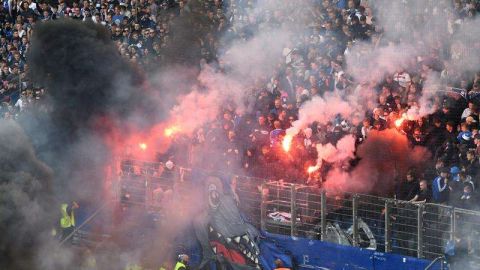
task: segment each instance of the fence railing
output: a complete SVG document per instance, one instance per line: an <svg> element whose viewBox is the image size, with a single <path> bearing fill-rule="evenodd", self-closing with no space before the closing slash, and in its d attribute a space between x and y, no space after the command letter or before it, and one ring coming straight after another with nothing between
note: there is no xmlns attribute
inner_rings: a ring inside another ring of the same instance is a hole
<svg viewBox="0 0 480 270"><path fill-rule="evenodd" d="M420 204L361 194L346 193L340 194L309 186L257 179L244 176L234 176L236 180L234 187L240 201L240 209L252 224L268 232L286 235L304 237L370 249L385 252L391 252L421 258L434 259L445 254L445 247L452 243L464 243L469 254L475 257L480 250L480 212L472 211L439 204L421 203ZM120 203L127 205L138 205L150 210L162 210L162 196L166 196L166 191L174 188L175 179L186 177L191 169L177 168L175 173L166 174L162 171L163 163L144 163L136 161L123 161L121 165L121 175L118 187Z"/></svg>
<svg viewBox="0 0 480 270"><path fill-rule="evenodd" d="M433 259L443 255L449 241L465 241L468 245L469 252L478 252L480 248L480 213L443 205L423 203L419 204L360 194L345 193L340 195L323 190L295 184L284 184L277 182L263 183L257 203L250 204L260 209L260 223L263 230L274 233L312 238L348 245L371 249L383 252L392 252L422 258ZM239 184L238 189L243 189Z"/></svg>

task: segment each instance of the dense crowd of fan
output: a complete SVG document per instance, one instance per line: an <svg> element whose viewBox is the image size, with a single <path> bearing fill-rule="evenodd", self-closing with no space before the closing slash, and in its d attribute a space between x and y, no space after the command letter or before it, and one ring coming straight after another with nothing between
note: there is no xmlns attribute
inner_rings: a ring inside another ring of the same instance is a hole
<svg viewBox="0 0 480 270"><path fill-rule="evenodd" d="M281 63L269 78L260 78L252 91L246 94L251 111L239 116L233 104L224 104L217 120L198 130L190 137L178 136L172 150L161 158L180 164L194 163L199 166L212 168L210 160L195 160L195 151L211 151L215 155L222 154L214 168L239 172L257 177L302 182L310 177L305 168L317 163L316 144L335 143L346 134L353 134L360 145L372 130L397 129L405 134L412 146L425 146L435 159L431 167L421 171L410 170L408 175L400 176L396 197L403 200L449 203L467 208L476 208L476 192L479 169L480 137L478 130L480 108L476 98L480 90L480 73L460 74L452 67L444 65L444 60L453 56L456 48L428 48L428 55L419 55L418 67L389 74L374 86L378 99L374 107L350 120L336 118L325 124L314 123L296 136L290 155L286 159L281 147L281 140L286 131L298 117L298 108L312 97L335 91L350 92L359 85L345 70L345 56L357 40L383 47L389 42L382 37L382 29L377 27L368 1L352 0L327 0L311 1L314 8L306 9L294 1L282 1L278 4L284 12L273 10L253 15L250 11L256 1L248 0L203 0L192 6L187 0L68 1L62 0L52 2L27 0L23 1L9 0L0 5L0 74L2 82L0 93L2 118L14 118L32 106L43 106L42 97L49 90L29 83L27 53L33 27L36 23L63 18L94 22L106 26L119 50L119 56L130 60L132 64L144 70L164 59L164 50L172 38L179 34L171 30L171 24L177 17L204 14L209 28L207 34L199 40L198 52L194 52L202 60L193 64L210 63L222 69L222 63L218 63L219 48L225 40L247 40L256 29L279 27L283 23L291 21L303 21L307 29L292 37L290 45L284 49ZM416 120L408 120L399 127L393 122L409 108L417 104L422 93L425 72L430 69L441 72L442 87L450 90L452 94L438 97L434 101L437 111L427 117ZM445 14L445 19L454 24L468 23L480 9L480 3L472 0L452 0L454 14ZM316 177L322 178L322 169ZM422 16L432 16L427 12Z"/></svg>

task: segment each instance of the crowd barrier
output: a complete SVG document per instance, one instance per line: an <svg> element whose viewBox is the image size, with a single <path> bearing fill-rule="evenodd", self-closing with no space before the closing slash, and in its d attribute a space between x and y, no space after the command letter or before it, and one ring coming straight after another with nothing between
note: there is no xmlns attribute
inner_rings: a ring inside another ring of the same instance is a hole
<svg viewBox="0 0 480 270"><path fill-rule="evenodd" d="M480 212L457 208L441 204L423 203L413 203L363 194L345 193L332 193L323 189L297 184L293 184L235 175L228 175L229 180L235 179L232 186L240 201L239 208L250 222L266 233L320 240L353 247L358 247L384 253L391 253L431 260L443 256L447 248L455 243L465 243L470 257L477 258L480 254ZM116 187L117 200L124 206L142 206L148 211L162 211L162 198L168 195L168 191L174 188L175 179L188 179L191 170L187 168L176 168L173 174L166 175L162 172L163 164L131 160L121 160L119 178Z"/></svg>

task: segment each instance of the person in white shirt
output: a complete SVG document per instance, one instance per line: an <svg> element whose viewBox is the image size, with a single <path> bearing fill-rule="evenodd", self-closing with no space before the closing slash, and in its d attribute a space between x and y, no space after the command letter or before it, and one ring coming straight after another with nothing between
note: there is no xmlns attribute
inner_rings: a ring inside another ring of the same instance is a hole
<svg viewBox="0 0 480 270"><path fill-rule="evenodd" d="M22 112L23 111L25 107L27 102L26 95L25 93L22 93L20 97L17 101L14 106L16 109L17 107L20 112Z"/></svg>
<svg viewBox="0 0 480 270"><path fill-rule="evenodd" d="M465 119L473 113L477 111L476 105L471 101L469 102L468 103L468 107L465 109L464 110L461 116L462 121L464 119Z"/></svg>

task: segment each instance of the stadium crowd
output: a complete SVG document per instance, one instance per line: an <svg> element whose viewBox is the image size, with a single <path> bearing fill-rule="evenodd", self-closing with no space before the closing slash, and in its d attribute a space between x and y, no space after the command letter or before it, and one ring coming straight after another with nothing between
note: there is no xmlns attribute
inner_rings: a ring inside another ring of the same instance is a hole
<svg viewBox="0 0 480 270"><path fill-rule="evenodd" d="M359 85L346 71L345 56L357 40L382 46L387 44L366 0L312 0L313 8L307 10L295 1L280 1L279 9L253 15L250 11L256 1L248 0L200 0L193 6L186 0L55 1L9 0L0 5L0 73L2 84L0 91L1 115L5 118L14 118L32 106L43 106L42 97L49 90L29 83L27 53L33 27L36 23L63 18L94 22L106 26L119 50L119 57L124 57L143 70L164 59L163 53L169 42L178 33L172 32L172 23L181 16L204 14L210 30L199 42L196 54L201 56L197 64L208 63L224 68L218 61L223 38L245 40L258 29L279 27L284 22L305 21L305 31L299 31L284 50L281 63L269 78L260 78L247 99L252 110L242 115L236 113L235 105L225 104L217 119L188 137L179 135L170 153L162 156L161 161L171 160L177 164L186 165L196 157L191 151L177 151L193 145L193 151L210 151L221 156L220 162L195 161L198 166L244 173L255 177L291 181L310 178L306 168L317 163L316 144L335 143L346 134L354 134L358 145L367 139L370 130L398 129L407 136L411 146L425 146L434 157L430 168L420 171L411 170L408 174L400 177L395 197L405 200L448 203L471 209L476 208L479 167L480 135L478 131L480 108L480 73L460 74L453 67L445 65L445 60L455 56L455 43L447 44L442 48L428 48L428 55L420 55L413 67L390 74L375 85L377 104L348 121L339 117L326 124L314 123L295 137L289 157L285 158L280 144L285 132L298 117L298 108L313 97L336 91L347 93ZM449 94L435 98L433 107L438 108L432 115L415 120L407 120L398 128L394 121L412 106L417 104L424 86L425 74L429 69L441 72L442 89L448 89ZM473 0L452 0L453 13L443 15L450 25L469 23L480 9L480 2ZM430 9L422 16L433 16ZM415 20L413 13L404 15ZM316 177L322 178L323 168Z"/></svg>

